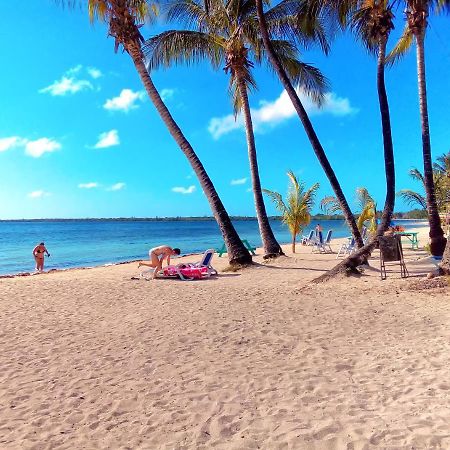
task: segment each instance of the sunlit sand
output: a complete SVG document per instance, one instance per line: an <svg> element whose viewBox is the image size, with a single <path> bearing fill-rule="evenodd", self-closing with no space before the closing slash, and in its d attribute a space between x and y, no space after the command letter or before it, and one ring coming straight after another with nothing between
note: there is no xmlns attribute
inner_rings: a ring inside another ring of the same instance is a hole
<svg viewBox="0 0 450 450"><path fill-rule="evenodd" d="M219 277L190 282L171 280L132 280L139 272L136 263L0 280L1 353L0 360L0 447L5 449L32 448L136 448L187 449L212 448L243 449L450 448L450 364L450 294L442 279L427 280L423 275L432 270L433 264L408 264L426 254L422 251L404 250L410 278L401 280L398 265L388 266L388 280L380 281L377 252L361 279L341 278L318 286L308 282L336 264L335 254L311 254L311 249L300 245L295 256L284 246L288 256L264 263L259 250L253 267L237 272L221 272L228 260L214 257L213 264L219 271ZM426 242L426 230L420 230L421 245ZM331 243L336 252L340 240Z"/></svg>

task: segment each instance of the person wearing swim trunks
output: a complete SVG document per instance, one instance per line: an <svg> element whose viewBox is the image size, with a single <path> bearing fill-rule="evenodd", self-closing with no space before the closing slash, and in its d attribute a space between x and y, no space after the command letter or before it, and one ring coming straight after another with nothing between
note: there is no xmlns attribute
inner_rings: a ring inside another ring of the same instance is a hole
<svg viewBox="0 0 450 450"><path fill-rule="evenodd" d="M166 245L162 245L157 247L156 247L149 250L149 256L150 262L143 262L143 261L138 264L138 268L142 266L147 266L155 269L153 275L153 279L156 278L158 273L162 268L163 261L166 259L167 261L167 265L170 265L170 257L174 255L180 255L180 248L172 248Z"/></svg>
<svg viewBox="0 0 450 450"><path fill-rule="evenodd" d="M50 255L45 246L44 242L42 242L36 246L33 250L32 253L35 259L36 265L36 269L34 269L38 272L42 272L44 269L44 254L47 254L48 258Z"/></svg>

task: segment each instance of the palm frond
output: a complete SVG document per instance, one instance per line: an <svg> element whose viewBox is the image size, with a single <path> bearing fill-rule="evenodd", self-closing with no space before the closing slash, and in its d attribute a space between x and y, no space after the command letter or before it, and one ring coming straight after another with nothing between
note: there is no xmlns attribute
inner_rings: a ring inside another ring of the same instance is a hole
<svg viewBox="0 0 450 450"><path fill-rule="evenodd" d="M169 22L175 22L189 29L194 29L198 31L204 31L211 27L212 18L206 9L201 5L192 0L177 0L166 3L165 7L166 17ZM214 19L216 23L223 21L223 18L217 8L215 8L215 3L210 1L209 3L210 7L214 8Z"/></svg>
<svg viewBox="0 0 450 450"><path fill-rule="evenodd" d="M426 210L427 208L426 200L424 196L423 196L418 193L411 190L400 190L396 195L400 197L407 204L412 207L418 205L423 209Z"/></svg>
<svg viewBox="0 0 450 450"><path fill-rule="evenodd" d="M273 37L295 41L298 46L306 49L317 43L326 55L330 49L330 41L334 33L330 27L325 26L322 16L318 13L314 13L308 10L308 2L303 0L299 1L286 0L281 2L265 12L265 17L269 33Z"/></svg>
<svg viewBox="0 0 450 450"><path fill-rule="evenodd" d="M368 228L370 232L376 231L376 209L373 203L369 202L364 207L359 215L357 222L357 228L361 231L366 222L370 221Z"/></svg>
<svg viewBox="0 0 450 450"><path fill-rule="evenodd" d="M412 44L413 40L413 34L408 25L406 25L402 35L399 40L395 46L387 56L386 59L386 63L392 65L402 58L407 52L410 48Z"/></svg>
<svg viewBox="0 0 450 450"><path fill-rule="evenodd" d="M409 174L411 178L422 183L424 186L425 184L424 177L420 171L416 168L412 168L414 169L410 169Z"/></svg>
<svg viewBox="0 0 450 450"><path fill-rule="evenodd" d="M235 118L241 110L243 105L237 82L236 76L233 73L229 80L228 91L232 102ZM255 80L249 68L243 67L242 70L242 79L245 85L247 92L251 92L257 89L257 85Z"/></svg>
<svg viewBox="0 0 450 450"><path fill-rule="evenodd" d="M161 67L167 67L171 65L185 63L189 65L193 63L197 63L205 59L209 61L213 67L217 69L223 61L224 57L224 51L219 38L214 39L214 37L207 34L193 31L185 31L169 30L147 40L143 47L144 54L147 56L150 70Z"/></svg>
<svg viewBox="0 0 450 450"><path fill-rule="evenodd" d="M334 214L338 212L341 212L342 210L341 206L337 198L333 196L326 196L328 197L323 198L320 203L320 209L326 213L324 214Z"/></svg>
<svg viewBox="0 0 450 450"><path fill-rule="evenodd" d="M365 209L368 204L374 205L375 203L374 199L372 197L368 191L367 188L363 187L358 187L356 190L356 196L358 205L361 210Z"/></svg>
<svg viewBox="0 0 450 450"><path fill-rule="evenodd" d="M271 199L274 204L274 205L279 212L280 210L280 212L283 217L288 210L288 209L284 202L282 197L281 194L277 193L277 192L262 188L262 192L265 194Z"/></svg>

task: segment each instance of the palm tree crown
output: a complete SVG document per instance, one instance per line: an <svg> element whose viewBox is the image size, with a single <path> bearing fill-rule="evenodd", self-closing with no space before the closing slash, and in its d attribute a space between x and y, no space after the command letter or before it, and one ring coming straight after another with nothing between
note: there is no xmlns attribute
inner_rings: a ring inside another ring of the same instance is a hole
<svg viewBox="0 0 450 450"><path fill-rule="evenodd" d="M311 210L314 204L315 195L319 187L318 182L305 191L305 184L300 182L292 171L286 172L290 182L286 203L280 194L263 188L263 192L269 196L277 209L281 212L282 220L288 227L291 233L292 239L292 250L295 254L295 242L297 235L301 232L305 225L309 224L311 220Z"/></svg>

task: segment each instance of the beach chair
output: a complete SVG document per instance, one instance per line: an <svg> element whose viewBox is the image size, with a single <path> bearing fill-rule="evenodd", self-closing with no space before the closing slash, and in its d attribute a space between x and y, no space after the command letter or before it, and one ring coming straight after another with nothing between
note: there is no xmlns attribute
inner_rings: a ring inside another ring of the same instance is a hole
<svg viewBox="0 0 450 450"><path fill-rule="evenodd" d="M363 226L361 232L361 237L365 246L366 242L367 243L369 237L368 230L366 226Z"/></svg>
<svg viewBox="0 0 450 450"><path fill-rule="evenodd" d="M355 251L356 249L356 243L354 238L352 237L353 238L348 238L348 241L342 244L337 254L336 259L337 259L341 256L349 255Z"/></svg>
<svg viewBox="0 0 450 450"><path fill-rule="evenodd" d="M327 238L324 242L322 233L320 230L317 234L317 237L315 241L312 245L312 252L316 251L325 253L332 252L329 242L331 239L331 235L332 231L330 230L327 234ZM329 251L327 249L328 247Z"/></svg>
<svg viewBox="0 0 450 450"><path fill-rule="evenodd" d="M316 240L314 234L314 230L311 230L308 236L302 236L301 243L304 245L313 245Z"/></svg>
<svg viewBox="0 0 450 450"><path fill-rule="evenodd" d="M341 256L349 255L353 253L357 248L355 239L353 237L349 237L347 242L342 244L341 247L338 252L336 258L337 259ZM361 232L361 238L363 239L363 243L366 244L369 238L368 230L366 226L363 226Z"/></svg>
<svg viewBox="0 0 450 450"><path fill-rule="evenodd" d="M204 253L200 261L193 263L181 263L177 265L169 265L158 272L157 278L179 278L184 281L191 281L195 279L201 279L208 278L212 275L217 275L217 271L211 265L212 258L215 251L214 249L207 249Z"/></svg>
<svg viewBox="0 0 450 450"><path fill-rule="evenodd" d="M325 250L328 249L329 253L331 253L333 252L330 245L331 239L332 234L333 230L329 230L327 233L325 240L323 244L323 248L324 246Z"/></svg>

